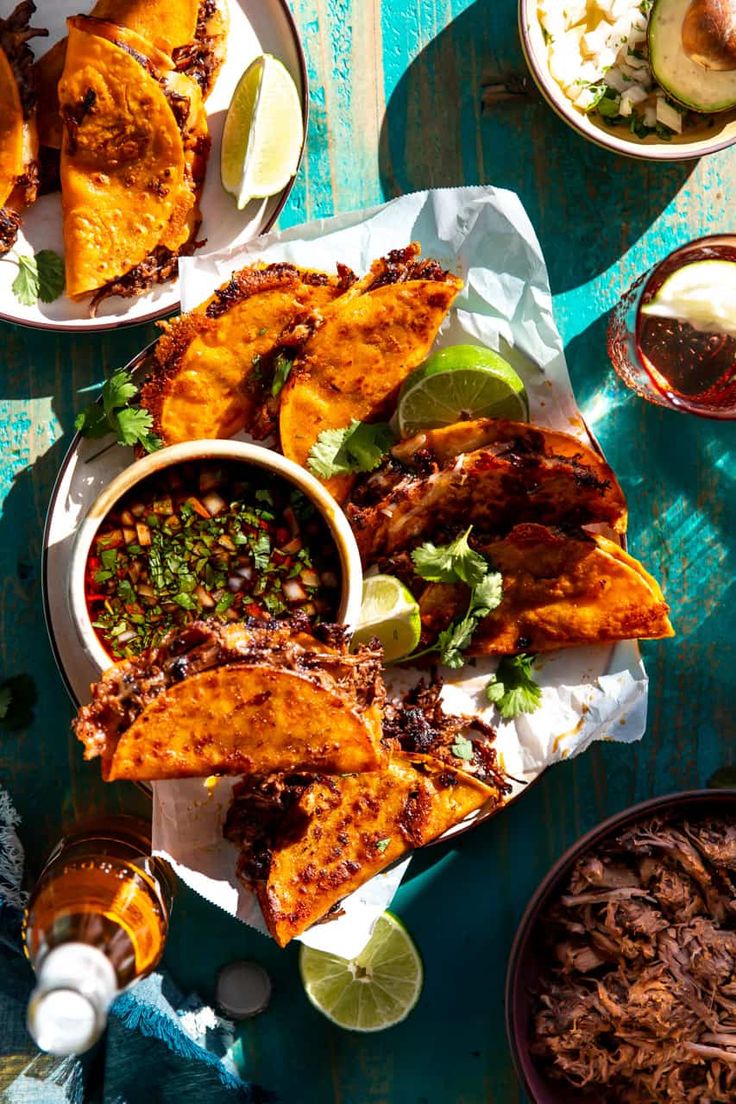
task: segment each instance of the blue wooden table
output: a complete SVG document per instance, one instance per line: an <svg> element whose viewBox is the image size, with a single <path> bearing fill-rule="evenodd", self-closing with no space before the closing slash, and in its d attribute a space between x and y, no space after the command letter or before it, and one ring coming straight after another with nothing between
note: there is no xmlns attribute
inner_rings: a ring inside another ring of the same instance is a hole
<svg viewBox="0 0 736 1104"><path fill-rule="evenodd" d="M542 241L578 400L628 493L631 550L660 578L672 607L677 639L643 647L651 682L649 729L639 746L604 745L550 772L513 807L453 844L434 847L415 862L394 903L425 957L426 983L419 1005L407 1022L381 1035L360 1037L335 1030L308 1005L298 978L296 946L283 951L185 891L177 903L166 960L180 984L210 996L217 966L236 957L255 957L268 968L276 984L270 1010L241 1031L245 1074L276 1090L288 1104L510 1104L523 1099L512 1070L503 1027L503 978L513 933L531 891L558 854L593 823L640 798L702 784L714 769L732 760L735 686L732 597L736 535L736 432L733 425L712 423L651 407L627 392L612 372L605 351L606 316L626 285L674 246L705 232L733 230L734 156L729 150L697 163L652 166L611 156L576 137L534 94L496 101L483 90L524 72L512 0L291 0L308 59L311 118L305 162L280 222L282 226L369 205L420 187L487 182L518 191ZM0 783L8 785L21 812L31 874L55 840L61 824L95 807L145 809L145 798L125 784L104 789L68 732L71 708L53 663L42 620L39 577L42 525L55 474L71 436L74 413L84 402L79 392L125 361L155 334L150 326L100 336L49 336L0 324L3 391L0 395L2 610L2 673L32 672L40 694L34 725L26 732L0 735Z"/></svg>

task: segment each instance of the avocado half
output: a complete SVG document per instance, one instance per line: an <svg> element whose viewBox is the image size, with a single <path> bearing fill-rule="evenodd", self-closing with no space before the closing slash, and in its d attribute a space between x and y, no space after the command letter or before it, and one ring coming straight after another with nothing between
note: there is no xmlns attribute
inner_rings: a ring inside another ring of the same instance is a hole
<svg viewBox="0 0 736 1104"><path fill-rule="evenodd" d="M714 113L736 107L736 70L730 71L709 69L691 59L684 50L682 32L685 17L693 0L655 0L650 16L648 31L648 42L650 63L655 79L670 96L686 107L701 113Z"/></svg>

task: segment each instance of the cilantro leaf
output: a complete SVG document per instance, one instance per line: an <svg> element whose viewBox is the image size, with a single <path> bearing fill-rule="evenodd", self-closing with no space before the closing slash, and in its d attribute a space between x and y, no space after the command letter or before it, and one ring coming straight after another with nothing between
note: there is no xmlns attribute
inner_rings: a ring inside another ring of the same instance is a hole
<svg viewBox="0 0 736 1104"><path fill-rule="evenodd" d="M117 424L117 439L120 444L131 446L144 441L150 434L153 423L153 416L147 411L140 408L123 408L115 416Z"/></svg>
<svg viewBox="0 0 736 1104"><path fill-rule="evenodd" d="M381 839L376 842L376 848L380 853L384 853L390 845L391 841L390 837Z"/></svg>
<svg viewBox="0 0 736 1104"><path fill-rule="evenodd" d="M450 749L453 755L460 759L468 762L473 759L474 751L474 747L471 740L458 734Z"/></svg>
<svg viewBox="0 0 736 1104"><path fill-rule="evenodd" d="M114 434L117 442L124 446L139 445L149 453L161 448L162 442L152 431L154 417L147 411L138 407L128 405L138 391L127 369L119 369L103 384L100 402L91 404L76 416L74 424L76 430L84 437L95 439Z"/></svg>
<svg viewBox="0 0 736 1104"><path fill-rule="evenodd" d="M100 438L109 434L111 430L108 420L99 404L94 403L90 405L76 415L74 422L74 427L82 436L94 439Z"/></svg>
<svg viewBox="0 0 736 1104"><path fill-rule="evenodd" d="M498 607L502 599L503 591L502 575L497 572L490 572L473 588L472 603L473 610L481 619Z"/></svg>
<svg viewBox="0 0 736 1104"><path fill-rule="evenodd" d="M324 479L340 474L371 471L378 466L395 439L389 426L384 423L365 423L353 419L348 427L323 430L312 447L306 464L312 473Z"/></svg>
<svg viewBox="0 0 736 1104"><path fill-rule="evenodd" d="M440 655L441 662L452 669L460 669L464 664L464 657L462 653L471 643L473 633L479 620L470 614L466 614L463 618L456 619L444 630L438 636L437 645Z"/></svg>
<svg viewBox="0 0 736 1104"><path fill-rule="evenodd" d="M101 394L102 404L105 415L109 415L117 408L125 406L137 393L137 389L127 369L117 369L109 378L103 386Z"/></svg>
<svg viewBox="0 0 736 1104"><path fill-rule="evenodd" d="M279 353L275 358L274 367L274 373L271 388L271 394L273 398L277 398L288 379L292 369L293 361L283 353Z"/></svg>
<svg viewBox="0 0 736 1104"><path fill-rule="evenodd" d="M11 286L16 298L22 305L31 306L35 304L39 295L40 281L37 262L34 256L19 255L17 258L18 272Z"/></svg>
<svg viewBox="0 0 736 1104"><path fill-rule="evenodd" d="M482 581L488 570L488 565L484 557L470 548L468 541L472 525L466 531L449 544L438 547L428 541L412 552L412 558L417 575L429 581L451 583L463 582L472 587L476 586Z"/></svg>
<svg viewBox="0 0 736 1104"><path fill-rule="evenodd" d="M503 657L499 664L496 674L492 676L486 688L486 698L495 705L503 719L512 719L523 713L533 713L539 708L542 698L541 689L533 677L533 665L535 656L523 653L519 655Z"/></svg>
<svg viewBox="0 0 736 1104"><path fill-rule="evenodd" d="M41 250L35 255L18 255L15 259L18 266L18 272L11 286L13 292L20 303L27 306L33 306L39 299L43 302L51 302L61 294L64 288L64 270L62 258L52 250Z"/></svg>
<svg viewBox="0 0 736 1104"><path fill-rule="evenodd" d="M44 303L52 302L62 294L65 284L64 265L62 257L52 250L45 249L38 252L35 257L39 284L38 297Z"/></svg>

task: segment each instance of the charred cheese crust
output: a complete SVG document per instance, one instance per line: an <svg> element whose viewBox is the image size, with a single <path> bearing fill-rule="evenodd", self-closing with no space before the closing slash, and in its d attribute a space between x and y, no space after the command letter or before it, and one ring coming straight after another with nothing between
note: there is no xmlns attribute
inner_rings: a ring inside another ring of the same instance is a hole
<svg viewBox="0 0 736 1104"><path fill-rule="evenodd" d="M226 837L243 847L238 866L240 878L255 890L269 930L280 947L331 913L343 898L410 850L429 843L482 807L497 808L503 803L505 787L491 787L429 756L398 752L384 770L349 776L266 780L265 785L246 781L237 788L225 828Z"/></svg>
<svg viewBox="0 0 736 1104"><path fill-rule="evenodd" d="M174 320L160 324L163 332L154 349L150 375L142 390L141 403L154 417L154 432L167 444L199 438L229 437L242 428L261 437L267 432L266 417L274 415L268 410L267 389L275 353L299 339L299 331L308 332L318 323L323 308L334 298L344 293L356 279L351 271L340 265L336 276L304 269L285 263L242 268L201 307ZM256 419L265 425L260 431L255 428Z"/></svg>

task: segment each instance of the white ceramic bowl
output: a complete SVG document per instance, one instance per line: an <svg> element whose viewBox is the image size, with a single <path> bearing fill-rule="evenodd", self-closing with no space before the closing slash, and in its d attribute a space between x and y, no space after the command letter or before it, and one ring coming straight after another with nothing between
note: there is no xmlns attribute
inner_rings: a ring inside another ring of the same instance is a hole
<svg viewBox="0 0 736 1104"><path fill-rule="evenodd" d="M538 14L538 0L519 0L518 15L521 41L526 60L536 84L546 101L563 120L585 138L602 147L632 158L650 161L669 161L693 159L725 148L736 142L736 109L705 117L702 127L690 129L683 135L674 135L671 141L661 141L656 135L640 140L622 127L608 127L594 115L586 115L573 105L548 69L548 51Z"/></svg>
<svg viewBox="0 0 736 1104"><path fill-rule="evenodd" d="M118 500L144 479L167 468L187 462L215 459L234 461L261 468L272 474L280 476L297 488L313 503L325 521L335 541L341 565L342 588L337 620L349 626L357 624L362 595L362 570L359 552L353 533L343 512L319 481L303 468L270 449L234 440L199 440L179 444L151 453L133 464L113 480L95 501L79 526L72 551L68 596L70 613L86 655L101 672L115 662L103 647L89 618L85 593L85 573L88 555L99 526Z"/></svg>

